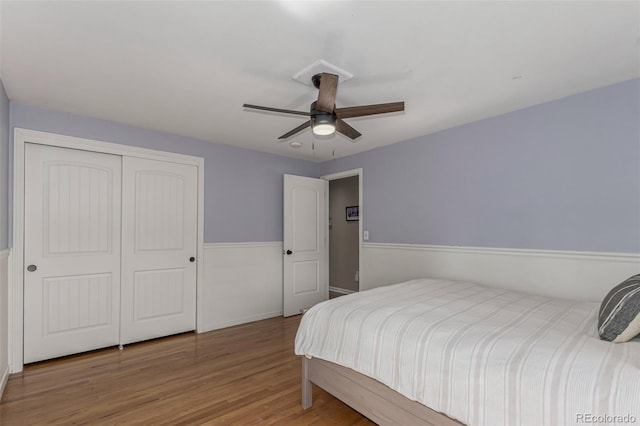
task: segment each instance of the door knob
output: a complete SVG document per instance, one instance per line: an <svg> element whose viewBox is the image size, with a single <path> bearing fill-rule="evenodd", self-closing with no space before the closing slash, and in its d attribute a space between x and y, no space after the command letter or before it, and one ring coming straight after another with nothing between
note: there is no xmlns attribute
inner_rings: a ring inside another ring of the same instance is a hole
<svg viewBox="0 0 640 426"><path fill-rule="evenodd" d="M189 260L191 262L195 262L195 257L190 257Z"/></svg>
<svg viewBox="0 0 640 426"><path fill-rule="evenodd" d="M287 250L286 253L287 255L291 255L293 252L291 250Z"/></svg>
<svg viewBox="0 0 640 426"><path fill-rule="evenodd" d="M27 271L32 272L36 271L37 270L37 266L32 264L27 267Z"/></svg>

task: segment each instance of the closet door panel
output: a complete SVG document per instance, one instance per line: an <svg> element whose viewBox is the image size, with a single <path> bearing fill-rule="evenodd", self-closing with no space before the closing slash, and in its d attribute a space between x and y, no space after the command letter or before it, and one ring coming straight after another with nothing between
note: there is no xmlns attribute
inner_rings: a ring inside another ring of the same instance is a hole
<svg viewBox="0 0 640 426"><path fill-rule="evenodd" d="M195 330L197 234L197 168L193 166L161 161L123 157L123 232L121 343L125 344L187 331Z"/></svg>
<svg viewBox="0 0 640 426"><path fill-rule="evenodd" d="M24 362L28 363L114 345L119 343L120 292L121 157L113 155L32 144L25 144L25 246L24 305Z"/></svg>

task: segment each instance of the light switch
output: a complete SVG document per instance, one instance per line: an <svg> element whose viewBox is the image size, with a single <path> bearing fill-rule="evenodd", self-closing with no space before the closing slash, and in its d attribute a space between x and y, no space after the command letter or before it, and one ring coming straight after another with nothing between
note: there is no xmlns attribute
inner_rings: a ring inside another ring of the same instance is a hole
<svg viewBox="0 0 640 426"><path fill-rule="evenodd" d="M364 241L368 241L369 239L369 234L368 230L364 230L366 231L363 231L363 239Z"/></svg>

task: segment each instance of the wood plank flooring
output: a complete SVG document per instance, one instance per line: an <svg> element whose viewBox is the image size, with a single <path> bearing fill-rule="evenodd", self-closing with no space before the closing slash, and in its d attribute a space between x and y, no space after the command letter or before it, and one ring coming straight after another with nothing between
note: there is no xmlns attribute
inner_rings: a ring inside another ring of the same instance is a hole
<svg viewBox="0 0 640 426"><path fill-rule="evenodd" d="M314 406L303 412L300 403L301 393L300 360L293 352L293 344L300 317L271 319L202 334L189 333L127 346L123 351L111 348L30 365L22 372L10 377L0 404L0 424L12 426L36 424L59 425L83 424L100 425L130 424L159 425L371 425L370 421L317 387L314 387Z"/></svg>

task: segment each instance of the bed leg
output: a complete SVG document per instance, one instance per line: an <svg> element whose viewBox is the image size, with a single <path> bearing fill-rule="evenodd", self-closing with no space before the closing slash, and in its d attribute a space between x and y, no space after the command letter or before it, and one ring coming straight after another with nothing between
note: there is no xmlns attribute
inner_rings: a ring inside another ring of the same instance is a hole
<svg viewBox="0 0 640 426"><path fill-rule="evenodd" d="M312 384L308 377L308 359L304 356L302 356L302 408L305 409L311 408L312 404Z"/></svg>

